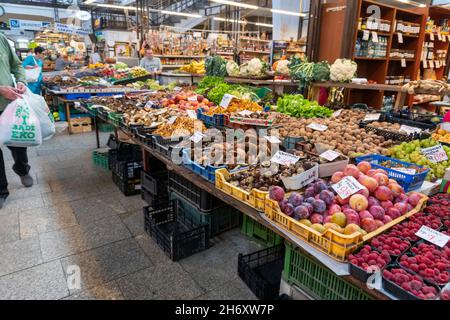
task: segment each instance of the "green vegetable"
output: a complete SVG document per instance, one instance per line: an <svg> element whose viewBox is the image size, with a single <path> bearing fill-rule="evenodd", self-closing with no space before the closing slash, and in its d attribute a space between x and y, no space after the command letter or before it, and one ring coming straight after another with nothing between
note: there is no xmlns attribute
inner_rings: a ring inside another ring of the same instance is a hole
<svg viewBox="0 0 450 320"><path fill-rule="evenodd" d="M294 117L311 118L327 118L332 116L333 112L332 110L325 107L321 106L315 101L312 102L306 99L301 95L285 95L277 100L277 111Z"/></svg>
<svg viewBox="0 0 450 320"><path fill-rule="evenodd" d="M223 96L231 89L231 86L230 85L226 83L223 83L216 86L209 91L207 96L210 101L217 105L219 105L222 100Z"/></svg>
<svg viewBox="0 0 450 320"><path fill-rule="evenodd" d="M313 71L313 80L317 82L322 82L330 80L330 66L328 62L326 61L321 61L323 62L316 63L314 64Z"/></svg>
<svg viewBox="0 0 450 320"><path fill-rule="evenodd" d="M198 94L204 95L211 89L223 83L224 83L224 79L221 77L209 76L205 76L199 83L196 92Z"/></svg>
<svg viewBox="0 0 450 320"><path fill-rule="evenodd" d="M310 62L306 60L296 59L297 58L293 59L289 65L290 73L291 78L295 80L299 80L300 84L300 89L304 89L304 88L308 87L313 80L314 78L313 74L314 68L314 63Z"/></svg>
<svg viewBox="0 0 450 320"><path fill-rule="evenodd" d="M207 76L212 76L225 77L228 75L226 67L227 63L225 59L224 59L220 56L215 56L211 57L207 57L205 61L205 65L206 73Z"/></svg>

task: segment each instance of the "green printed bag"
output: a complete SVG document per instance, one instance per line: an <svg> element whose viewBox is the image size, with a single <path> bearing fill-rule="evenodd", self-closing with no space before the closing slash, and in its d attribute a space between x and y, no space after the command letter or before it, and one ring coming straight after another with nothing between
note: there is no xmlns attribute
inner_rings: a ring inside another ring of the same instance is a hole
<svg viewBox="0 0 450 320"><path fill-rule="evenodd" d="M42 136L40 122L35 112L25 100L21 98L19 98L9 104L1 115L0 118L0 144L17 147L32 147L42 144Z"/></svg>

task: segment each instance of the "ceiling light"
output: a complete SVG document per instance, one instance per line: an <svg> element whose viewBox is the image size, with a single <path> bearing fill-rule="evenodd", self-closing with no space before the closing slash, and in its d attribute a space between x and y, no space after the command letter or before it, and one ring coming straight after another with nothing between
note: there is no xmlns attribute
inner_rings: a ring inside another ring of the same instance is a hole
<svg viewBox="0 0 450 320"><path fill-rule="evenodd" d="M218 17L214 17L214 20L219 21L230 22L232 23L237 21L235 20L222 18ZM247 24L247 22L246 21L238 20L237 22L241 24Z"/></svg>
<svg viewBox="0 0 450 320"><path fill-rule="evenodd" d="M291 11L287 11L278 9L271 9L269 10L273 13L276 13L288 15L303 17L307 16L306 15L305 13Z"/></svg>
<svg viewBox="0 0 450 320"><path fill-rule="evenodd" d="M273 24L259 23L255 23L256 26L260 26L265 27L273 28Z"/></svg>
<svg viewBox="0 0 450 320"><path fill-rule="evenodd" d="M249 9L253 9L255 10L259 8L258 6L254 5L247 4L233 1L223 0L210 0L213 2L222 4L227 5L235 6Z"/></svg>
<svg viewBox="0 0 450 320"><path fill-rule="evenodd" d="M87 0L82 4L86 4L85 5L94 3L96 0Z"/></svg>
<svg viewBox="0 0 450 320"><path fill-rule="evenodd" d="M119 5L103 4L97 4L95 5L99 7L110 8L119 9L128 10L132 10L136 11L137 9L136 7L124 6Z"/></svg>
<svg viewBox="0 0 450 320"><path fill-rule="evenodd" d="M426 7L426 5L421 3L418 3L414 1L408 0L397 0L395 1L399 2L412 5L420 7Z"/></svg>
<svg viewBox="0 0 450 320"><path fill-rule="evenodd" d="M171 11L161 10L160 12L164 14L173 15L183 16L187 17L202 18L202 16L198 14L186 13L181 12L177 12Z"/></svg>

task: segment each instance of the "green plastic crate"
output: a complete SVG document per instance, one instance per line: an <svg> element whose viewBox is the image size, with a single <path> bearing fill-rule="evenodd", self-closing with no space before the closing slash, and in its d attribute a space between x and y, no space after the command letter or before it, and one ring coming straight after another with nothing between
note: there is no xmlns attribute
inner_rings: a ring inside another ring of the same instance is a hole
<svg viewBox="0 0 450 320"><path fill-rule="evenodd" d="M202 212L197 208L188 200L178 193L173 191L169 195L170 200L179 200L179 204L194 223L199 224L207 224L208 228L209 236L213 237L239 226L239 218L240 212L233 207L227 206L220 207L211 211L207 213Z"/></svg>
<svg viewBox="0 0 450 320"><path fill-rule="evenodd" d="M261 244L265 246L270 247L283 243L283 238L257 221L254 220L250 217L244 214L243 217L243 221L242 225L241 232L247 236L255 240Z"/></svg>
<svg viewBox="0 0 450 320"><path fill-rule="evenodd" d="M114 131L114 125L106 123L99 123L97 124L100 132L110 132Z"/></svg>
<svg viewBox="0 0 450 320"><path fill-rule="evenodd" d="M106 170L109 170L109 155L108 151L100 151L94 150L92 155L93 163L97 166L98 166Z"/></svg>
<svg viewBox="0 0 450 320"><path fill-rule="evenodd" d="M121 119L123 118L123 114L121 113L109 112L108 115L108 120L115 126L120 126Z"/></svg>
<svg viewBox="0 0 450 320"><path fill-rule="evenodd" d="M290 284L296 285L301 289L314 298L318 300L372 300L373 298L361 289L355 286L344 279L338 276L326 267L304 254L295 249L292 244L286 243L285 260L283 275L283 279Z"/></svg>

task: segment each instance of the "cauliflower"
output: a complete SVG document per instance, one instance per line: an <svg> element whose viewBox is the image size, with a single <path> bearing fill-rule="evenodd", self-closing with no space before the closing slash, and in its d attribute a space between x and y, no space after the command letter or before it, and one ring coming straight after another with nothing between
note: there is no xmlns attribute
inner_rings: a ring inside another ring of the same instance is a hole
<svg viewBox="0 0 450 320"><path fill-rule="evenodd" d="M239 75L241 76L245 76L249 75L249 73L248 64L245 63L240 66Z"/></svg>
<svg viewBox="0 0 450 320"><path fill-rule="evenodd" d="M289 70L288 65L291 63L287 60L282 60L278 62L277 66L275 71L279 73L280 74L284 75L288 75L289 74Z"/></svg>
<svg viewBox="0 0 450 320"><path fill-rule="evenodd" d="M263 74L264 71L263 70L264 66L261 60L257 58L252 58L248 63L248 71L250 75L254 76L258 76L262 74Z"/></svg>
<svg viewBox="0 0 450 320"><path fill-rule="evenodd" d="M235 76L239 75L239 67L237 63L233 61L229 61L228 63L227 61L226 69L229 76Z"/></svg>
<svg viewBox="0 0 450 320"><path fill-rule="evenodd" d="M330 70L330 78L332 81L343 82L347 82L351 80L356 74L357 68L357 64L353 61L346 59L337 59L331 67Z"/></svg>

